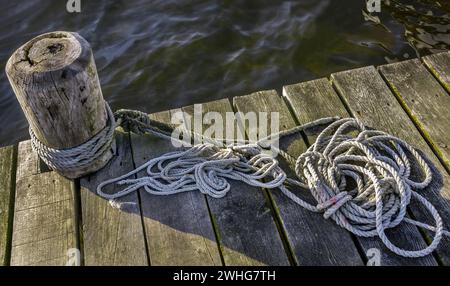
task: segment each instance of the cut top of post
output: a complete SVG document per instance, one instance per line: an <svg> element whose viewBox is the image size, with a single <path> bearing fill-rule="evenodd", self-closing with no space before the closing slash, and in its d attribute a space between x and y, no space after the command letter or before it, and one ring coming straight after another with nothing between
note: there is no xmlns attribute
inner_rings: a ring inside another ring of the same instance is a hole
<svg viewBox="0 0 450 286"><path fill-rule="evenodd" d="M83 39L75 34L64 32L54 32L50 37L46 34L36 37L27 43L12 56L8 62L8 65L14 65L15 69L26 73L35 72L46 72L60 69L70 65L78 58L79 58L83 50L82 44L88 45L88 43Z"/></svg>

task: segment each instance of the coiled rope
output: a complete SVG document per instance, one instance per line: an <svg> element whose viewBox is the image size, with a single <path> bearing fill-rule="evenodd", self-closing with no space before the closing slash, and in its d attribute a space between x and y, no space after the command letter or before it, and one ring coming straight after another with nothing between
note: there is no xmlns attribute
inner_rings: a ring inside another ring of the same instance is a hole
<svg viewBox="0 0 450 286"><path fill-rule="evenodd" d="M432 179L432 173L430 167L421 155L406 142L384 132L370 129L354 118L323 118L307 124L263 138L255 143L246 141L225 146L223 143L187 130L194 138L201 139L205 142L187 149L167 153L151 160L134 170L119 177L108 180L98 185L97 192L103 198L114 200L142 188L148 193L156 195L169 195L189 191L197 191L215 198L224 197L230 189L229 179L240 181L252 186L270 189L278 188L294 202L311 211L323 213L325 219L330 219L357 236L368 237L379 236L388 249L399 255L406 257L420 257L428 255L438 247L443 235L450 236L449 232L444 230L442 219L432 204L416 191L426 189ZM151 120L145 113L132 110L120 110L113 114L106 103L109 116L107 127L85 144L68 150L57 150L46 147L38 141L30 129L33 148L50 167L58 169L65 168L76 168L92 162L108 149L113 139L113 133L116 126L120 125L128 131L140 134L150 133L162 138L175 140L170 136L174 127ZM394 245L385 234L385 230L399 225L403 221L433 231L435 234L429 246L419 250L407 250ZM285 152L272 146L269 142L276 136L281 137L294 134L318 126L326 126L319 134L315 143L296 159ZM424 206L431 214L435 222L435 227L405 217L407 207L412 197ZM276 152L294 165L297 178L288 178L276 159L268 154L268 150ZM309 190L318 204L312 205L301 199L291 191L294 187ZM127 186L120 191L112 194L104 192L103 188L110 184L115 184ZM411 176L412 166L417 166L420 171L422 179L416 182ZM129 178L142 170L146 170L146 176L134 179Z"/></svg>

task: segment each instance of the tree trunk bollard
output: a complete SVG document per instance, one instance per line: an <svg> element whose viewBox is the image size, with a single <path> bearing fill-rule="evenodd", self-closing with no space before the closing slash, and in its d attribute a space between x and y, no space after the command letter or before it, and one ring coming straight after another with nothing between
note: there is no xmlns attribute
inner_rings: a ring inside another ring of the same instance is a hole
<svg viewBox="0 0 450 286"><path fill-rule="evenodd" d="M105 128L108 122L108 114L103 97L91 48L88 42L77 33L67 32L51 32L35 37L15 51L8 61L6 67L7 76L30 126L37 139L44 145L53 149L62 150L81 145ZM105 166L114 154L114 139L111 147L90 164L77 169L65 170L54 170L69 178L76 178L96 171Z"/></svg>

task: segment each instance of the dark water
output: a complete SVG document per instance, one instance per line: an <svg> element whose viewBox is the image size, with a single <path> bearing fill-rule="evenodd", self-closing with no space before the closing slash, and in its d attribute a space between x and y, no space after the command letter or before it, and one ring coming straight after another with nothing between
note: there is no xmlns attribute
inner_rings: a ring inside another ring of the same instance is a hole
<svg viewBox="0 0 450 286"><path fill-rule="evenodd" d="M417 1L399 0L384 1L381 13L369 15L363 12L366 0L313 0L291 1L265 0L175 0L145 1L139 0L103 1L81 0L82 12L70 14L65 11L66 0L42 1L21 0L13 1L0 0L0 63L3 70L8 57L17 47L38 34L55 30L77 31L92 44L105 97L114 109L129 108L152 112L228 97L237 96L264 89L279 89L284 85L324 76L336 71L374 64L381 64L449 49L450 43L450 0L425 0ZM0 145L6 145L28 137L26 122L3 71L0 75Z"/></svg>

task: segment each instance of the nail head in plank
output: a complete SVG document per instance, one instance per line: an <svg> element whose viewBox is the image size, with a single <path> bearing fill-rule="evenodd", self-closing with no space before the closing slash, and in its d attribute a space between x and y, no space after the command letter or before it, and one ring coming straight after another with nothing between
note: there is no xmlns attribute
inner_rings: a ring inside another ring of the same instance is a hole
<svg viewBox="0 0 450 286"><path fill-rule="evenodd" d="M15 182L12 182L15 176L16 168L15 170L16 165L15 160L16 160L15 147L13 146L0 148L0 266L7 265L9 264L8 257L10 234L11 236L12 222L12 217L13 213L11 205L12 205L14 197L14 190Z"/></svg>
<svg viewBox="0 0 450 286"><path fill-rule="evenodd" d="M281 219L282 224L285 230L296 260L299 265L362 265L363 262L349 233L330 220L326 220L319 214L308 211L289 199L278 189L274 189L270 191ZM233 98L234 104L239 111L244 112L278 112L279 116L280 131L293 128L296 124L287 106L281 97L274 90L268 91L258 92L245 96ZM306 151L307 147L301 136L296 136L293 143L289 138L281 139L280 146L295 158ZM294 167L285 163L281 167L287 171L290 177L295 177ZM310 194L305 192L304 194L297 193L302 199L311 200ZM274 131L269 131L268 135Z"/></svg>
<svg viewBox="0 0 450 286"><path fill-rule="evenodd" d="M11 265L65 265L69 259L67 255L70 249L76 248L76 224L74 206L74 183L70 180L64 178L55 172L37 173L36 168L39 164L36 157L26 152L31 152L30 141L19 142L18 163L18 172L16 180L16 187L12 242L11 257Z"/></svg>
<svg viewBox="0 0 450 286"><path fill-rule="evenodd" d="M151 265L176 265L180 266L189 265L221 265L219 250L215 237L213 227L204 195L199 192L187 192L169 196L159 196L150 194L141 189L140 194L143 219L147 240ZM150 135L138 135L131 133L131 140L133 156L136 167L145 163L149 160L176 149L169 140ZM171 122L171 112L167 111L149 115L153 119L166 124ZM146 171L136 174L140 178L146 175Z"/></svg>
<svg viewBox="0 0 450 286"><path fill-rule="evenodd" d="M326 78L320 79L298 84L283 87L283 94L292 108L300 124L303 124L324 117L336 116L349 117L347 111L332 87L330 83ZM373 248L380 250L381 254L380 265L432 265L436 264L432 257L417 260L401 257L394 254L385 247L379 238L365 238L355 236L355 239L361 248L363 257L368 259L369 250ZM425 243L421 235L415 226L407 225L403 225L395 229L389 231L394 243L400 243L412 239L411 243L405 246L412 248L417 247L424 247ZM310 143L314 143L316 135L308 135L308 139Z"/></svg>
<svg viewBox="0 0 450 286"><path fill-rule="evenodd" d="M85 265L147 265L148 261L145 244L145 240L141 218L141 212L137 193L132 193L111 202L97 195L96 192L97 185L106 180L120 176L130 171L134 168L132 160L131 146L128 133L116 130L115 136L117 147L116 154L104 168L93 174L80 179L80 188L82 219L82 233L84 252L84 259ZM104 188L104 192L115 193L124 187L122 186L111 186Z"/></svg>
<svg viewBox="0 0 450 286"><path fill-rule="evenodd" d="M332 74L332 81L338 91L355 117L361 120L367 125L387 132L406 141L416 148L420 150L430 159L435 169L433 184L424 190L420 191L420 194L427 198L436 208L443 219L444 225L447 230L450 226L450 222L444 218L450 217L450 182L448 174L412 122L409 118L374 67L372 66L353 70ZM416 201L412 199L410 207L415 218L423 222L430 224L434 223L428 211L423 207L418 205ZM450 243L448 239L443 239L439 247L437 252L445 264L450 263ZM430 236L435 234L425 231Z"/></svg>
<svg viewBox="0 0 450 286"><path fill-rule="evenodd" d="M246 185L244 183L230 180L231 189L224 198L216 199L207 197L214 222L217 228L220 243L225 264L228 265L288 265L289 261L283 247L283 244L278 232L268 204L263 193L260 189ZM226 118L226 112L233 112L232 107L227 99L202 104L202 110L203 114L210 112L217 112ZM194 110L192 106L182 108L188 114L192 115ZM203 124L203 131L210 125ZM225 135L214 137L220 139L226 136Z"/></svg>
<svg viewBox="0 0 450 286"><path fill-rule="evenodd" d="M447 93L422 64L418 59L381 66L379 70L393 91L400 103L424 135L425 138L429 143L444 163L447 169L450 169L450 131L450 97Z"/></svg>

